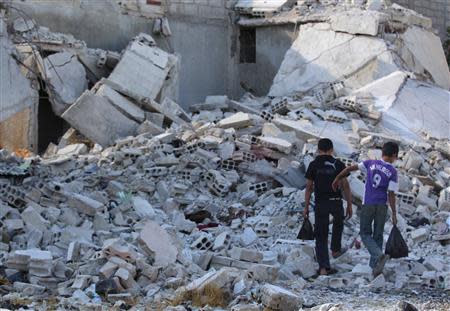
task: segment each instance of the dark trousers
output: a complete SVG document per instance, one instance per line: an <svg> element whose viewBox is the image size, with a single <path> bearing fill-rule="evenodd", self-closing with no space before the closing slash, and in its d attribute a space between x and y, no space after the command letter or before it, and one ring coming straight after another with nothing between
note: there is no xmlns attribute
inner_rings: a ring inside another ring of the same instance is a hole
<svg viewBox="0 0 450 311"><path fill-rule="evenodd" d="M316 253L317 259L320 268L330 269L330 265L328 247L329 220L331 214L333 217L332 236L331 243L331 251L336 252L341 251L341 242L343 230L344 211L343 208L342 200L317 200L315 203L315 227Z"/></svg>

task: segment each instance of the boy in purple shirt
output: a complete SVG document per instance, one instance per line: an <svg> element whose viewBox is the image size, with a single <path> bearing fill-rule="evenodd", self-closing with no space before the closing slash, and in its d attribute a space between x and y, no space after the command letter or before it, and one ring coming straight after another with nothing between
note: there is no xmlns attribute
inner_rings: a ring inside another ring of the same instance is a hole
<svg viewBox="0 0 450 311"><path fill-rule="evenodd" d="M348 167L338 175L333 183L333 189L337 189L340 179L344 178L349 173L353 171L360 170L366 174L365 192L363 205L360 218L360 235L371 256L369 264L373 271L375 277L382 273L385 264L389 257L383 254L383 235L387 212L387 200L392 210L392 221L395 226L397 224L396 205L396 199L395 194L398 190L398 180L397 171L392 164L398 157L399 148L397 144L392 142L386 142L382 149L382 160L367 160L355 165Z"/></svg>

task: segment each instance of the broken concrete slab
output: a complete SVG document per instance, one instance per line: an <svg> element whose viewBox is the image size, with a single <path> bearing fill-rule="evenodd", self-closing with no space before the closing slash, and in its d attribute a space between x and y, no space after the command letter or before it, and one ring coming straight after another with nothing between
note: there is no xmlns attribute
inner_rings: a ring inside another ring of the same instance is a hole
<svg viewBox="0 0 450 311"><path fill-rule="evenodd" d="M296 93L309 91L323 83L334 82L344 77L350 78L354 75L358 75L355 79L346 81L350 87L361 87L367 83L380 78L399 69L394 61L394 56L383 40L375 37L355 36L350 34L330 31L330 24L320 23L314 25L301 25L298 37L286 54L269 93L270 96L281 96L292 95ZM373 69L366 72L361 71L370 63Z"/></svg>
<svg viewBox="0 0 450 311"><path fill-rule="evenodd" d="M86 72L82 64L78 60L76 55L65 50L64 52L56 53L49 56L44 59L43 68L43 76L46 77L47 85L50 91L49 94L53 110L57 115L61 115L68 107L74 103L77 99L87 88Z"/></svg>
<svg viewBox="0 0 450 311"><path fill-rule="evenodd" d="M103 84L96 87L96 95L102 96L108 99L114 107L124 114L127 117L141 124L145 119L145 114L143 110L134 104L129 100L123 96L107 85Z"/></svg>
<svg viewBox="0 0 450 311"><path fill-rule="evenodd" d="M388 17L384 14L379 12L373 11L367 11L354 8L353 9L335 14L330 17L330 21L331 27L334 31L338 32L342 32L352 34L359 34L372 36L376 36L380 30L380 26Z"/></svg>
<svg viewBox="0 0 450 311"><path fill-rule="evenodd" d="M138 38L144 34L140 34L129 46L125 51L120 61L107 79L142 97L154 100L160 92L168 73L171 68L168 67L169 63L169 54L155 46L151 46L142 41Z"/></svg>
<svg viewBox="0 0 450 311"><path fill-rule="evenodd" d="M95 216L96 214L101 212L105 206L104 204L88 197L80 194L74 193L70 194L68 194L68 196L67 205L75 209L80 213L83 213L90 216Z"/></svg>
<svg viewBox="0 0 450 311"><path fill-rule="evenodd" d="M450 96L450 92L429 84L424 83L416 80L408 79L399 93L396 100L391 107L386 107L383 112L384 116L381 122L385 128L396 133L402 137L414 140L421 140L419 134L424 132L439 139L450 139L450 133L448 130L448 125L450 121L450 117L448 103Z"/></svg>
<svg viewBox="0 0 450 311"><path fill-rule="evenodd" d="M401 37L404 43L404 47L402 50L404 60L409 60L408 65L414 72L426 75L427 73L431 75L432 80L441 87L446 90L450 90L450 74L444 52L442 46L440 38L431 32L419 27L412 26L407 29L405 33L401 35Z"/></svg>
<svg viewBox="0 0 450 311"><path fill-rule="evenodd" d="M135 134L139 124L128 118L112 105L109 100L101 96L96 95L87 90L70 108L66 110L62 116L69 124L85 136L95 142L105 147L113 144L117 140Z"/></svg>
<svg viewBox="0 0 450 311"><path fill-rule="evenodd" d="M150 256L154 256L155 260L155 265L164 267L168 265L173 264L177 260L178 251L176 247L172 244L170 235L162 228L155 222L151 221L145 222L145 224L139 236L139 242L143 248L147 251Z"/></svg>

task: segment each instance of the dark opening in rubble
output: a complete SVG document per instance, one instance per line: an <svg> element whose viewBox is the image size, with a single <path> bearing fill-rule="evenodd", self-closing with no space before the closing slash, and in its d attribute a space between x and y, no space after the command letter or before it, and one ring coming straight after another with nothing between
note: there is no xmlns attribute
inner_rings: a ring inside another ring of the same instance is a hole
<svg viewBox="0 0 450 311"><path fill-rule="evenodd" d="M239 39L240 45L240 63L256 63L256 32L255 28L241 28L240 31Z"/></svg>
<svg viewBox="0 0 450 311"><path fill-rule="evenodd" d="M47 92L43 88L42 87L39 93L38 122L38 151L40 154L43 153L51 142L57 144L59 140L67 130L70 127L67 122L66 122L55 114L52 109Z"/></svg>

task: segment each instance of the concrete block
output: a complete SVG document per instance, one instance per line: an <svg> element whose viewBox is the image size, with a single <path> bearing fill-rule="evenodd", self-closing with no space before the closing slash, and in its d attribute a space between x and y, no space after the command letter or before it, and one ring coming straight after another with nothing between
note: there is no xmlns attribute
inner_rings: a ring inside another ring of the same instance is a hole
<svg viewBox="0 0 450 311"><path fill-rule="evenodd" d="M131 263L135 262L138 256L137 252L133 248L120 238L116 238L110 239L104 241L102 249L103 254L106 258L117 257L121 258Z"/></svg>
<svg viewBox="0 0 450 311"><path fill-rule="evenodd" d="M438 202L438 207L440 211L450 211L450 187L449 187L445 189L443 189L440 193L440 194Z"/></svg>
<svg viewBox="0 0 450 311"><path fill-rule="evenodd" d="M19 292L26 297L40 295L44 293L46 289L44 286L34 285L34 284L18 282L14 282L13 284L13 288L18 292Z"/></svg>
<svg viewBox="0 0 450 311"><path fill-rule="evenodd" d="M152 219L156 216L156 214L151 204L146 200L141 197L133 197L132 199L132 203L133 207L136 212L141 218L145 218Z"/></svg>
<svg viewBox="0 0 450 311"><path fill-rule="evenodd" d="M8 231L13 232L11 231L22 230L24 227L24 223L22 219L5 219L3 222L3 224L6 228Z"/></svg>
<svg viewBox="0 0 450 311"><path fill-rule="evenodd" d="M191 282L183 288L183 296L187 299L192 299L194 296L200 305L220 306L227 305L232 299L233 286L236 280L240 275L239 270L234 268L223 268L218 271L210 271L202 277Z"/></svg>
<svg viewBox="0 0 450 311"><path fill-rule="evenodd" d="M259 144L272 149L288 154L290 154L291 150L292 150L293 144L283 139L279 138L266 136L261 136L263 137L258 137L257 142Z"/></svg>
<svg viewBox="0 0 450 311"><path fill-rule="evenodd" d="M128 270L123 268L119 268L115 273L114 275L120 279L120 282L122 286L126 289L137 289L140 287L134 279L132 275Z"/></svg>
<svg viewBox="0 0 450 311"><path fill-rule="evenodd" d="M77 275L71 287L70 288L83 290L87 288L91 279L91 276L87 275Z"/></svg>
<svg viewBox="0 0 450 311"><path fill-rule="evenodd" d="M230 128L239 129L247 127L252 125L252 120L249 114L247 113L239 112L227 118L220 120L217 125L222 128L226 128L224 129Z"/></svg>
<svg viewBox="0 0 450 311"><path fill-rule="evenodd" d="M106 263L100 268L99 273L105 278L110 278L115 273L118 268L118 265L109 261Z"/></svg>
<svg viewBox="0 0 450 311"><path fill-rule="evenodd" d="M250 262L258 263L262 262L263 256L263 254L257 250L234 247L229 251L229 253L230 257L239 260Z"/></svg>
<svg viewBox="0 0 450 311"><path fill-rule="evenodd" d="M162 50L156 47L148 45L136 39L126 50L121 59L108 78L112 82L119 85L123 88L128 90L137 96L150 99L152 100L156 98L162 87L170 69L169 58L169 54Z"/></svg>
<svg viewBox="0 0 450 311"><path fill-rule="evenodd" d="M420 228L410 232L411 238L415 243L418 243L426 241L428 239L429 233L427 229L425 228Z"/></svg>
<svg viewBox="0 0 450 311"><path fill-rule="evenodd" d="M80 248L80 243L77 241L74 241L70 242L67 252L66 262L71 262L77 260L79 256Z"/></svg>
<svg viewBox="0 0 450 311"><path fill-rule="evenodd" d="M435 271L440 272L444 270L444 265L441 260L435 257L429 256L427 258L426 256L424 263L423 263L426 268L431 271Z"/></svg>
<svg viewBox="0 0 450 311"><path fill-rule="evenodd" d="M202 232L202 233L191 245L192 248L204 251L206 251L212 248L214 244L210 235L204 232Z"/></svg>
<svg viewBox="0 0 450 311"><path fill-rule="evenodd" d="M297 295L292 292L280 287L269 284L267 284L262 287L261 292L261 300L263 305L267 308L271 310L290 311L295 311L302 307L303 303L303 299Z"/></svg>
<svg viewBox="0 0 450 311"><path fill-rule="evenodd" d="M95 216L95 214L102 212L104 207L104 204L100 202L83 195L75 193L70 193L72 194L68 194L68 196L67 205L75 209L80 213L85 214L91 216Z"/></svg>
<svg viewBox="0 0 450 311"><path fill-rule="evenodd" d="M378 12L372 11L365 11L356 9L352 9L354 10L331 15L331 28L335 31L339 32L343 32L351 34L362 34L371 36L375 36L378 34L379 28L380 23L384 21L384 15Z"/></svg>
<svg viewBox="0 0 450 311"><path fill-rule="evenodd" d="M57 155L79 155L87 153L88 149L86 145L84 144L71 144L62 148L57 151Z"/></svg>
<svg viewBox="0 0 450 311"><path fill-rule="evenodd" d="M231 307L231 311L261 311L261 307L259 305L255 304L238 304Z"/></svg>
<svg viewBox="0 0 450 311"><path fill-rule="evenodd" d="M22 219L26 226L30 229L36 229L43 232L43 231L47 230L47 226L51 224L50 223L42 217L38 211L34 208L34 207L30 206L23 211L21 215Z"/></svg>

